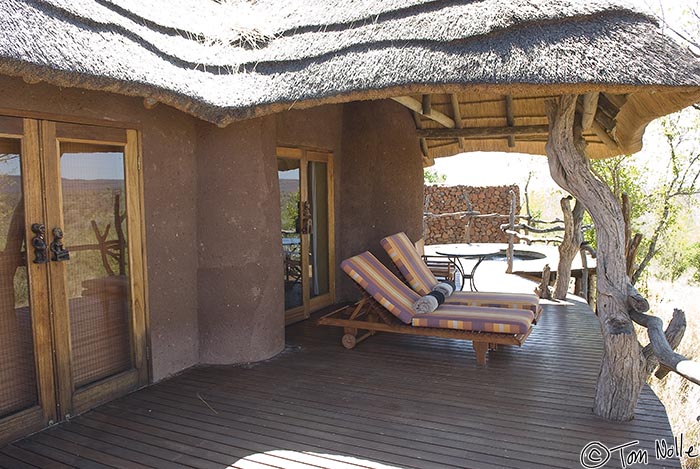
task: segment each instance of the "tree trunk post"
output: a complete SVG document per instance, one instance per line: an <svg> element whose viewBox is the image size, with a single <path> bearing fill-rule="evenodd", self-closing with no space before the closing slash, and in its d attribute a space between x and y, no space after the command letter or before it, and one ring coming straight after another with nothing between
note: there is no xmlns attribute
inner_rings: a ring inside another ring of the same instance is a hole
<svg viewBox="0 0 700 469"><path fill-rule="evenodd" d="M514 240L514 235L512 234L515 230L515 221L516 199L514 191L512 190L509 191L510 197L509 229L510 232L508 240L507 255L507 273L513 273Z"/></svg>
<svg viewBox="0 0 700 469"><path fill-rule="evenodd" d="M558 184L583 203L593 218L597 232L597 271L598 275L597 290L598 317L604 341L604 352L598 379L593 411L597 415L610 420L625 421L633 418L635 409L644 381L644 363L640 345L637 339L632 322L627 312L628 284L625 257L625 229L620 205L608 186L595 177L591 171L585 152L585 142L582 137L580 123L575 126L576 95L564 95L559 98L548 100L546 104L550 127L546 149L551 175Z"/></svg>
<svg viewBox="0 0 700 469"><path fill-rule="evenodd" d="M550 289L549 284L550 284L551 270L549 264L546 264L543 270L541 281L539 285L535 289L535 293L539 298L548 300L552 298Z"/></svg>
<svg viewBox="0 0 700 469"><path fill-rule="evenodd" d="M564 226L564 232L563 239L559 247L559 261L557 269L557 274L554 289L554 299L565 300L568 292L571 273L571 267L573 260L579 252L583 237L581 228L584 210L582 204L577 200L573 211L570 202L572 197L563 197L560 202L563 214Z"/></svg>

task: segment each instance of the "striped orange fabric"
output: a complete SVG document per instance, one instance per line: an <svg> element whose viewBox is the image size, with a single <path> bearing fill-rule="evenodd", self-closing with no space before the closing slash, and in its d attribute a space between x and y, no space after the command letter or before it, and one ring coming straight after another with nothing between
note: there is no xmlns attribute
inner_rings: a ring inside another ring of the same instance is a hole
<svg viewBox="0 0 700 469"><path fill-rule="evenodd" d="M438 284L438 280L428 268L406 234L402 232L383 238L380 242L412 289L421 295L426 295ZM457 305L524 309L529 310L536 314L540 312L539 298L533 294L490 292L456 292L446 299L446 305Z"/></svg>
<svg viewBox="0 0 700 469"><path fill-rule="evenodd" d="M383 238L380 243L392 260L413 290L422 295L427 295L438 282L437 278L433 274L429 269L406 234L402 232Z"/></svg>
<svg viewBox="0 0 700 469"><path fill-rule="evenodd" d="M486 292L456 292L446 299L446 304L457 305L508 308L529 310L536 315L541 307L539 304L539 299L535 294L518 293Z"/></svg>
<svg viewBox="0 0 700 469"><path fill-rule="evenodd" d="M532 312L527 310L502 308L452 306L443 304L439 309L431 313L417 315L413 317L412 326L420 327L465 330L483 332L518 334L524 334L530 329L534 316Z"/></svg>
<svg viewBox="0 0 700 469"><path fill-rule="evenodd" d="M341 269L349 276L380 304L404 323L411 324L411 320L416 313L413 309L413 304L421 297L405 285L374 256L369 252L365 252L341 262Z"/></svg>

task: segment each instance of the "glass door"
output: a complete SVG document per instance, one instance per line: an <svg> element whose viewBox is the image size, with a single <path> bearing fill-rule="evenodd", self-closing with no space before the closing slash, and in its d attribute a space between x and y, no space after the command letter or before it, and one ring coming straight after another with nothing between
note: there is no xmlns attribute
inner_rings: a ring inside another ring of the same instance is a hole
<svg viewBox="0 0 700 469"><path fill-rule="evenodd" d="M280 193L281 225L281 238L284 267L285 318L287 324L308 318L310 313L332 303L334 299L333 217L332 204L332 153L294 148L279 147L277 151L278 174Z"/></svg>
<svg viewBox="0 0 700 469"><path fill-rule="evenodd" d="M38 139L39 135L38 123L34 120L0 116L0 445L47 426L56 419L56 407L49 317L48 286L46 271L47 253L46 233L43 224L44 215L41 193L35 189L41 182Z"/></svg>
<svg viewBox="0 0 700 469"><path fill-rule="evenodd" d="M148 383L148 373L145 349L145 316L140 177L138 167L136 131L0 116L0 445L81 412Z"/></svg>
<svg viewBox="0 0 700 469"><path fill-rule="evenodd" d="M86 410L100 403L123 394L147 382L143 317L143 264L140 227L140 197L138 189L137 146L135 131L51 122L43 122L42 129L45 148L45 173L51 261L49 265L59 379L59 403L64 417Z"/></svg>

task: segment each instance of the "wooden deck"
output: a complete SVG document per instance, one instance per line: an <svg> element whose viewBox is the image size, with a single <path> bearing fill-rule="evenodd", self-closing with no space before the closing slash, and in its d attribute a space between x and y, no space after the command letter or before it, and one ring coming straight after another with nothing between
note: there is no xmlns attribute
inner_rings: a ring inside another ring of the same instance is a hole
<svg viewBox="0 0 700 469"><path fill-rule="evenodd" d="M488 368L477 367L471 345L456 341L384 334L371 338L350 352L340 346L340 330L318 328L310 320L287 329L287 350L273 360L248 366L197 368L108 404L66 423L0 449L0 468L47 467L188 467L217 468L322 467L348 469L359 467L468 468L579 468L579 452L589 442L597 439L609 447L636 440L649 452L650 467L680 467L677 460L657 461L654 454L654 439L673 439L664 409L651 391L645 387L634 422L613 424L596 418L590 412L602 346L596 319L584 304L546 306L542 320L521 350L511 346L490 354ZM606 467L622 467L616 453Z"/></svg>

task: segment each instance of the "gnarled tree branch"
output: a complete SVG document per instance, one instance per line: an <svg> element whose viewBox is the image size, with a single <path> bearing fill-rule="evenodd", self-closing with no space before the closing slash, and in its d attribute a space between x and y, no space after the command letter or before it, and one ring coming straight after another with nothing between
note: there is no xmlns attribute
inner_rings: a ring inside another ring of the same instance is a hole
<svg viewBox="0 0 700 469"><path fill-rule="evenodd" d="M659 318L631 310L629 313L631 319L635 322L647 328L653 352L659 360L660 364L666 367L694 383L700 385L700 363L695 362L675 352L669 343L663 331L663 321Z"/></svg>
<svg viewBox="0 0 700 469"><path fill-rule="evenodd" d="M628 283L628 314L634 322L646 328L649 336L650 344L642 350L647 361L645 369L647 378L658 364L673 371L694 383L700 385L700 363L695 362L675 352L674 349L679 345L685 330L686 323L683 311L675 308L673 317L666 332L663 329L663 322L660 318L643 313L649 310L649 305L647 301L632 285ZM652 352L656 359L651 358Z"/></svg>

